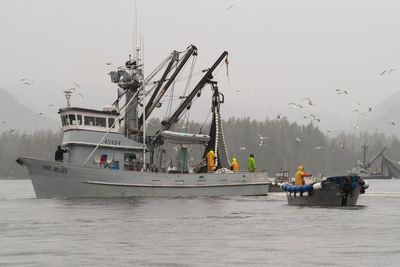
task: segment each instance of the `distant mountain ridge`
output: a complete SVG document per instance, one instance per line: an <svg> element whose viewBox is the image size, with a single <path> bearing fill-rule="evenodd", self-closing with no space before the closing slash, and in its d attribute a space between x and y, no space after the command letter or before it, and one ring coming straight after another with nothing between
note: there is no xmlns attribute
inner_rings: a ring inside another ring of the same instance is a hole
<svg viewBox="0 0 400 267"><path fill-rule="evenodd" d="M55 130L59 128L59 123L43 114L39 114L25 106L20 104L17 100L4 89L0 88L0 132L12 131L17 130L23 132L31 132L37 130L46 130L50 129Z"/></svg>
<svg viewBox="0 0 400 267"><path fill-rule="evenodd" d="M371 112L365 122L361 125L368 128L370 132L375 131L383 133L387 135L395 135L400 137L400 91L386 98L377 105Z"/></svg>

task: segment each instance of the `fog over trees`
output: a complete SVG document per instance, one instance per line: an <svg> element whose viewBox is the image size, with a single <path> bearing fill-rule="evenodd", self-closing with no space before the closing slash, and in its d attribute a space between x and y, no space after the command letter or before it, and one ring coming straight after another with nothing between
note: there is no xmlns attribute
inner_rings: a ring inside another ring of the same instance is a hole
<svg viewBox="0 0 400 267"><path fill-rule="evenodd" d="M357 160L361 160L361 143L366 139L369 145L368 158L379 152L385 146L389 147L384 155L396 161L400 160L400 143L396 136L387 136L382 133L361 133L357 136L342 133L324 134L315 124L301 125L291 123L285 118L259 121L248 118L230 118L224 122L224 132L230 157L237 157L242 170L246 168L246 160L250 153L255 153L258 169L266 169L271 177L280 169L288 169L292 176L300 163L307 169L315 175L323 174L324 176L345 173L357 164ZM29 178L26 169L18 165L15 161L19 156L32 157L53 160L56 147L61 143L62 133L42 130L31 133L15 132L3 132L0 137L0 178ZM208 133L209 125L191 122L187 128L187 132L200 133ZM193 164L201 157L203 149L194 146L190 150ZM161 121L157 119L152 119L147 133L151 134ZM172 159L175 153L174 145L167 145L167 153ZM260 136L264 137L262 145L261 141Z"/></svg>

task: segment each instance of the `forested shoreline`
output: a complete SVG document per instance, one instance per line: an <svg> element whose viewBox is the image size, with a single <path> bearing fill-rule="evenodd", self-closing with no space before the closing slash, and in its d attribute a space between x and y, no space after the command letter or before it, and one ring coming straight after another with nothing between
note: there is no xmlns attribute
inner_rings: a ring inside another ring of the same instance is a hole
<svg viewBox="0 0 400 267"><path fill-rule="evenodd" d="M366 139L369 145L368 158L370 158L385 146L389 147L385 153L390 158L396 161L400 160L400 142L396 136L386 136L382 133L369 134L363 131L356 136L342 133L324 133L315 124L301 125L289 122L286 118L270 120L258 121L247 118L230 118L224 122L224 132L230 156L238 159L241 169L245 169L247 157L251 153L255 154L258 169L266 169L271 177L280 169L286 169L293 175L299 164L304 165L306 169L316 175L328 175L344 173L356 165L361 158L361 143ZM0 136L0 178L29 178L26 169L18 165L15 161L19 156L32 157L53 160L55 151L62 138L62 132L44 131L36 131L32 133L14 132L3 132ZM208 126L192 122L187 127L187 132L201 133L208 133ZM196 161L202 153L199 149L193 148ZM150 124L156 126L161 122L157 119L153 119ZM260 136L265 137L261 145ZM153 132L149 128L149 133Z"/></svg>

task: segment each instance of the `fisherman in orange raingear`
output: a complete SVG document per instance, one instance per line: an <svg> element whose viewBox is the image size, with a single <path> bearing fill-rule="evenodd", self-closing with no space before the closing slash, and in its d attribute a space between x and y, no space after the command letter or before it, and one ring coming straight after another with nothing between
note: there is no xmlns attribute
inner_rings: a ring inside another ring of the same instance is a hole
<svg viewBox="0 0 400 267"><path fill-rule="evenodd" d="M239 172L239 170L240 168L236 158L232 158L231 169L233 172Z"/></svg>
<svg viewBox="0 0 400 267"><path fill-rule="evenodd" d="M216 158L213 150L210 150L207 154L206 156L207 160L208 172L211 173L215 171L215 158Z"/></svg>
<svg viewBox="0 0 400 267"><path fill-rule="evenodd" d="M298 168L298 170L295 175L295 185L298 186L303 186L305 184L304 177L309 177L313 175L304 171L304 167L301 165L299 165Z"/></svg>

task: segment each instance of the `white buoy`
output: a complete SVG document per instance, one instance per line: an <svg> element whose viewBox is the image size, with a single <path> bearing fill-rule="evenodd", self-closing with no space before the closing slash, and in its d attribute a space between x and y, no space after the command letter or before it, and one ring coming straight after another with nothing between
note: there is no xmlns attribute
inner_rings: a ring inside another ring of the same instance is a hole
<svg viewBox="0 0 400 267"><path fill-rule="evenodd" d="M364 179L364 184L360 186L364 189L367 189L369 186L368 182L365 180Z"/></svg>
<svg viewBox="0 0 400 267"><path fill-rule="evenodd" d="M320 183L317 183L313 184L313 189L316 190L321 190L322 188L322 184Z"/></svg>

